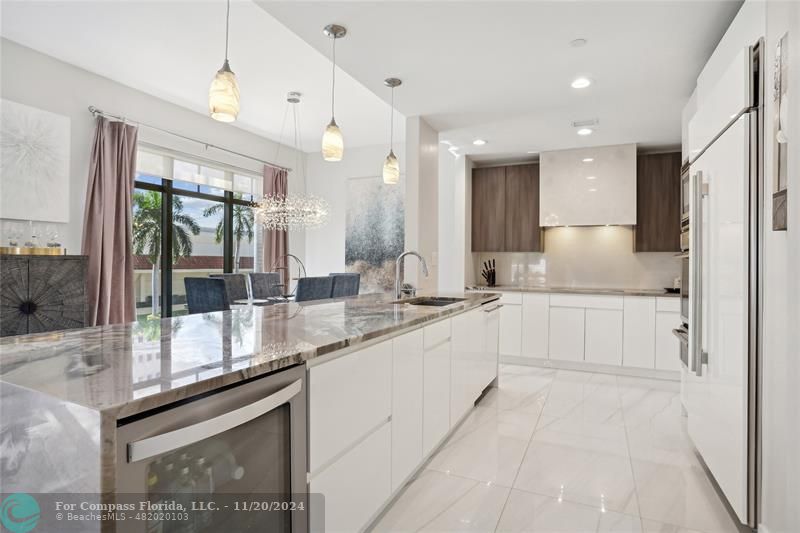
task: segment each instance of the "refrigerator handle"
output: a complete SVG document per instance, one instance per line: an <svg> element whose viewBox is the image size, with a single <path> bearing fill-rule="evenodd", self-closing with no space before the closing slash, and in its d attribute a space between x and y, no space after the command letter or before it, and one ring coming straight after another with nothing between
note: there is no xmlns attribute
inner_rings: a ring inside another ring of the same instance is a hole
<svg viewBox="0 0 800 533"><path fill-rule="evenodd" d="M691 226L693 233L693 237L690 250L694 257L692 272L694 283L692 289L693 297L693 318L691 326L694 332L694 345L692 351L692 369L698 377L702 376L703 364L708 362L707 352L703 352L703 265L705 258L703 252L703 199L708 196L708 186L704 184L702 171L698 171L695 175L693 192L694 210L691 214Z"/></svg>

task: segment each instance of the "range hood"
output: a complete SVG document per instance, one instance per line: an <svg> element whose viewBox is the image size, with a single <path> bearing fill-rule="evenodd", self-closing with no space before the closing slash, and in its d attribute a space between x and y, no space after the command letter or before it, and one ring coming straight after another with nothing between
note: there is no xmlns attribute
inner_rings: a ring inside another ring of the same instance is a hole
<svg viewBox="0 0 800 533"><path fill-rule="evenodd" d="M636 225L636 144L621 145L542 152L540 156L540 227L569 226Z"/></svg>

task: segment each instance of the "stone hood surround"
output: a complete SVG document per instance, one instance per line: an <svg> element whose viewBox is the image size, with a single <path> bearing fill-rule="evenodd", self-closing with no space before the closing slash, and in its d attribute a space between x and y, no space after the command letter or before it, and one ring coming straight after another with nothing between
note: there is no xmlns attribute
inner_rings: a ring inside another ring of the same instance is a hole
<svg viewBox="0 0 800 533"><path fill-rule="evenodd" d="M101 413L106 420L120 419L321 356L359 343L420 327L426 323L468 310L497 299L499 295L488 293L437 295L465 297L466 301L443 307L435 307L394 304L392 295L380 294L313 302L279 304L267 307L250 306L229 311L167 318L142 324L135 323L105 326L45 334L0 339L0 381L27 389Z"/></svg>

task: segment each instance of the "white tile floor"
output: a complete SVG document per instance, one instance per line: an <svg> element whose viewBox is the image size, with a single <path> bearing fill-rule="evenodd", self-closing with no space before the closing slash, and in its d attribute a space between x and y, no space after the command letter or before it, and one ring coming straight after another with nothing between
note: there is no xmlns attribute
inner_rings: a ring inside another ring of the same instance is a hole
<svg viewBox="0 0 800 533"><path fill-rule="evenodd" d="M738 530L692 451L681 412L678 383L664 381L530 367L502 365L498 389L491 390L433 458L378 521L373 530L381 532L412 531L472 531L702 533L734 532Z"/></svg>

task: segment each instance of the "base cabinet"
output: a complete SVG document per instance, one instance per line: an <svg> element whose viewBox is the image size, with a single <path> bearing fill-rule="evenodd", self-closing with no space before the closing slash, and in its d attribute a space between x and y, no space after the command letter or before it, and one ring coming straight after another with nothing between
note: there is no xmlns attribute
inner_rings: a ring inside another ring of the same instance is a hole
<svg viewBox="0 0 800 533"><path fill-rule="evenodd" d="M450 429L451 333L451 320L445 320L424 328L423 395L422 454L426 457L442 439L446 436Z"/></svg>
<svg viewBox="0 0 800 533"><path fill-rule="evenodd" d="M325 501L324 524L314 523L316 513L312 513L311 531L330 533L349 533L362 530L367 523L391 495L391 423L388 422L310 480L310 492L323 494Z"/></svg>
<svg viewBox="0 0 800 533"><path fill-rule="evenodd" d="M549 349L549 358L554 359L573 361L584 361L585 310L581 308L559 307L550 307L550 313L549 324L550 328L549 333L550 344Z"/></svg>
<svg viewBox="0 0 800 533"><path fill-rule="evenodd" d="M656 306L655 299L650 297L625 296L624 301L624 319L623 330L624 334L623 347L623 366L628 367L644 368L651 369L655 368L655 352Z"/></svg>
<svg viewBox="0 0 800 533"><path fill-rule="evenodd" d="M656 319L655 367L658 370L680 371L681 367L680 358L680 341L672 332L672 330L681 326L680 312L656 312Z"/></svg>
<svg viewBox="0 0 800 533"><path fill-rule="evenodd" d="M522 332L522 305L505 304L499 311L500 319L499 354L509 356L521 356Z"/></svg>
<svg viewBox="0 0 800 533"><path fill-rule="evenodd" d="M395 338L392 342L393 351L392 394L392 440L391 453L392 475L392 491L398 488L415 469L422 459L423 413L423 369L424 365L423 348L423 330L420 329Z"/></svg>
<svg viewBox="0 0 800 533"><path fill-rule="evenodd" d="M623 357L623 311L604 309L586 309L585 316L585 360L592 363L621 366Z"/></svg>
<svg viewBox="0 0 800 533"><path fill-rule="evenodd" d="M450 421L451 426L457 423L462 417L473 405L479 394L476 385L480 381L481 367L485 337L485 326L483 320L483 313L479 310L474 310L457 316L452 319L451 393Z"/></svg>
<svg viewBox="0 0 800 533"><path fill-rule="evenodd" d="M523 295L522 306L522 319L521 356L546 359L549 352L549 325L550 311L549 294L531 293ZM505 316L501 315L501 327Z"/></svg>

